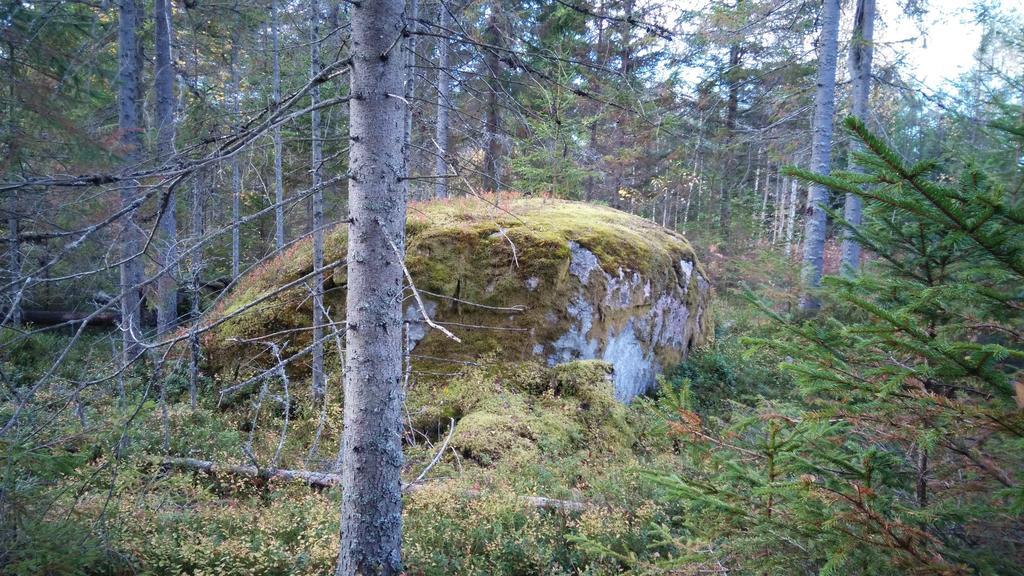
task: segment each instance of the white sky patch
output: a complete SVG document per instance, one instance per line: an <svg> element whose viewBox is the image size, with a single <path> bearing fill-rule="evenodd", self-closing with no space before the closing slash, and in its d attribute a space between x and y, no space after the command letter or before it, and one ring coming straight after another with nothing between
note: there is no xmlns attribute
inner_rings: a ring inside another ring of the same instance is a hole
<svg viewBox="0 0 1024 576"><path fill-rule="evenodd" d="M970 0L929 0L927 13L918 21L905 15L894 0L880 0L878 4L879 18L876 22L876 43L879 55L887 59L900 60L905 64L904 71L933 92L938 90L968 71L973 65L974 57L983 33L982 27L975 22L972 10L974 3Z"/></svg>
<svg viewBox="0 0 1024 576"><path fill-rule="evenodd" d="M919 20L907 15L898 0L875 0L878 12L875 23L875 59L877 64L890 63L900 64L902 74L916 80L918 85L932 92L950 89L949 84L971 69L974 64L974 56L983 35L982 26L975 22L974 8L978 0L927 0L927 9ZM844 1L840 34L840 51L837 74L839 81L849 78L846 67L847 47L850 39L855 1ZM685 9L701 11L710 9L710 0L670 0L666 5L666 13L673 22L679 11ZM1017 5L1018 0L983 0L997 13L1020 15L1021 9ZM683 71L683 78L694 81L704 76L707 72L695 68ZM681 53L688 49L680 40L676 40L675 50ZM809 43L816 39L816 33L807 38ZM804 56L812 60L816 55L809 53Z"/></svg>

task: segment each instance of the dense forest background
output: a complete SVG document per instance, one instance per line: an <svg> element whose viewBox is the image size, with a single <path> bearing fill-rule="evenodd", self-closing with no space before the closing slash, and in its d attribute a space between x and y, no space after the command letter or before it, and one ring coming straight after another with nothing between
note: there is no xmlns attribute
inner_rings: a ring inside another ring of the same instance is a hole
<svg viewBox="0 0 1024 576"><path fill-rule="evenodd" d="M468 357L429 393L444 409L423 415L410 391L393 491L406 490L400 546L408 574L795 574L1018 574L1024 564L1024 379L1024 206L1024 14L1006 2L964 3L958 15L981 32L970 69L938 86L922 82L907 53L966 40L928 35L935 8L925 1L823 0L552 0L408 0L382 60L402 61L387 98L402 105L399 124L373 127L353 112L367 98L354 85L367 46L354 41L359 15L373 0L4 1L0 5L0 174L3 327L0 338L0 571L15 574L277 574L349 572L337 560L343 427L344 313L323 303L348 261L338 255L336 231L351 226L362 209L353 196L366 162L386 164L398 156L360 155L360 128L400 139L403 214L426 221L453 217L444 206L499 215L523 199L580 201L615 208L687 236L715 288L714 334L661 377L659 390L624 407L600 388L605 368L584 361L547 367ZM213 329L236 312L226 295L256 293L290 260L312 263L290 287L308 285L310 346L302 355L286 356L289 333L258 338L264 359L231 374L213 369ZM411 373L409 348L391 350L405 385L437 374ZM405 236L381 223L383 253L400 253ZM918 36L883 41L897 25Z"/></svg>

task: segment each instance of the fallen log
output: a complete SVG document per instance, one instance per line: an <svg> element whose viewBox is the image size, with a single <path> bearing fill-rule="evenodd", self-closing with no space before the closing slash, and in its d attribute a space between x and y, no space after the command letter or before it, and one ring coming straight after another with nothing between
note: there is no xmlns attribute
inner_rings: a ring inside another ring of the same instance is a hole
<svg viewBox="0 0 1024 576"><path fill-rule="evenodd" d="M201 283L201 288L205 291L216 294L222 291L231 284L231 277L221 277L213 279Z"/></svg>
<svg viewBox="0 0 1024 576"><path fill-rule="evenodd" d="M190 458L164 458L156 461L163 467L193 470L213 475L224 474L266 480L298 481L317 488L331 488L341 484L341 475L328 473L271 468L262 469L249 465L232 465ZM529 507L541 509L578 513L593 509L595 505L585 502L558 499L536 496L519 496L516 498ZM425 489L431 484L421 483L402 484L402 492L410 495ZM466 498L480 498L485 496L485 492L471 488L463 493Z"/></svg>
<svg viewBox="0 0 1024 576"><path fill-rule="evenodd" d="M322 488L329 488L341 483L341 476L337 474L270 468L262 469L249 465L232 465L190 458L165 458L158 461L161 466L183 469L189 469L213 475L224 474L267 480L278 479L292 481L300 481L313 487Z"/></svg>
<svg viewBox="0 0 1024 576"><path fill-rule="evenodd" d="M82 322L88 320L89 326L117 326L120 322L120 314L116 305L110 305L117 298L101 290L93 294L86 306L108 307L109 312L104 312L90 316L94 313L88 310L31 308L21 307L21 319L24 323L45 326ZM180 318L187 318L191 311L190 307L192 295L189 290L182 288L177 291L177 312ZM201 284L201 289L206 292L215 295L224 290L230 283L230 278L224 277L211 280ZM147 305L144 296L142 306L143 312L141 321L144 326L151 327L156 326L156 314ZM1 309L0 313L6 317L7 309Z"/></svg>
<svg viewBox="0 0 1024 576"><path fill-rule="evenodd" d="M570 500L565 500L536 496L517 496L518 500L529 507L541 509L556 510L566 512L579 513L595 509L595 505L590 503ZM485 496L485 492L478 490L467 490L462 494L468 498L480 498ZM417 484L413 485L403 486L403 492L414 492L427 486L427 484Z"/></svg>
<svg viewBox="0 0 1024 576"><path fill-rule="evenodd" d="M88 319L89 325L116 325L120 320L120 313L101 313L90 317L91 312L85 312L62 310L46 310L23 308L21 312L21 318L24 323L41 325L45 326L68 323L79 323Z"/></svg>

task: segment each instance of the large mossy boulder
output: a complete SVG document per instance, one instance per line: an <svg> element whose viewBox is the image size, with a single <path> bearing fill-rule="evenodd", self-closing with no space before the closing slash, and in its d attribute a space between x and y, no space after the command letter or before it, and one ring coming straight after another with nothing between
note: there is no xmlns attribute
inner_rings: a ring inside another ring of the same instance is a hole
<svg viewBox="0 0 1024 576"><path fill-rule="evenodd" d="M614 397L624 402L651 388L660 369L678 362L710 333L710 284L690 245L682 236L646 220L610 208L583 203L542 199L455 200L411 204L408 211L406 263L431 317L463 340L459 344L427 326L412 297L406 300L406 316L414 376L421 380L438 379L469 364L538 360L551 365L579 359L601 359L614 367ZM235 379L265 368L269 362L266 345L258 340L269 335L286 344L281 356L298 355L289 367L299 378L308 372L312 298L305 283L279 290L312 271L311 244L303 241L249 273L214 310L210 322L220 322L203 338L209 370L218 376ZM326 234L325 263L336 264L326 275L324 287L329 320L338 324L344 316L346 276L346 229L342 226ZM331 357L337 351L334 340L324 346Z"/></svg>

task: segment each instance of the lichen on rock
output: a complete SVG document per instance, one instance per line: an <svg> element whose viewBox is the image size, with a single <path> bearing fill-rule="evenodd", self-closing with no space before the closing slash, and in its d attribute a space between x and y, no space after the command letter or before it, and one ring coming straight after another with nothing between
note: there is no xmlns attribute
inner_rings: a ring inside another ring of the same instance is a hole
<svg viewBox="0 0 1024 576"><path fill-rule="evenodd" d="M413 299L408 300L405 317L411 349L413 386L446 387L452 374L471 364L538 361L553 365L573 360L600 359L612 364L614 396L624 402L650 389L659 370L684 358L688 350L703 342L712 329L708 313L711 286L691 247L682 236L646 220L610 208L575 202L501 197L490 199L462 199L412 204L408 210L406 262L431 318L458 336L463 343L455 343L427 325ZM269 364L265 346L244 343L255 337L281 333L284 357L308 349L312 313L308 286L301 284L276 294L277 288L312 271L309 241L297 245L244 277L207 318L218 325L203 337L209 371L233 379L257 372ZM346 228L339 227L326 234L325 262L335 265L325 283L325 303L332 321L340 324L344 316ZM300 377L308 374L308 357L299 355L288 369ZM325 347L333 355L335 346Z"/></svg>

